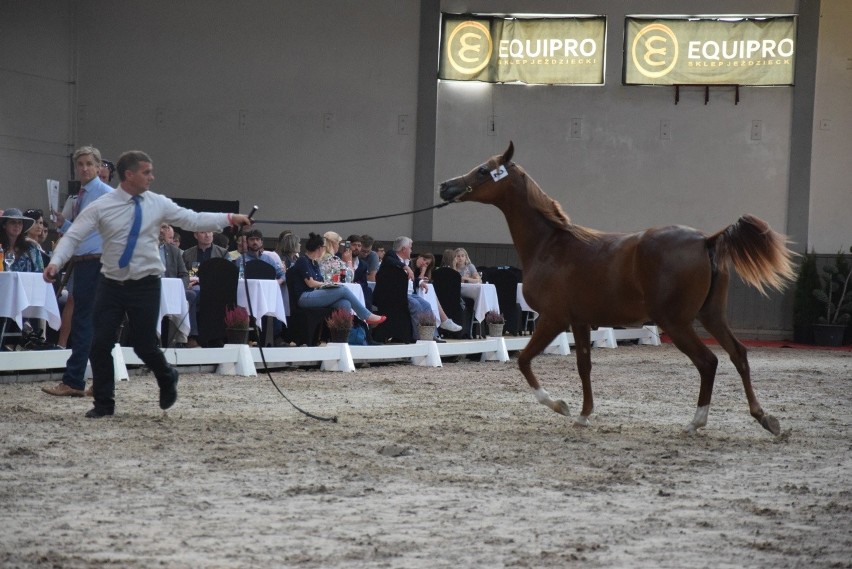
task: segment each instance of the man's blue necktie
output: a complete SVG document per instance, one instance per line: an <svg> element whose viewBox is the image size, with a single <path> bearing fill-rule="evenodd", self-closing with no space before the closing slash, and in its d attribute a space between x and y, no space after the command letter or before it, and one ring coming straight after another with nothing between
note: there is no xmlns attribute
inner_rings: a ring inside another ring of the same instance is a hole
<svg viewBox="0 0 852 569"><path fill-rule="evenodd" d="M142 218L142 214L140 202L140 196L133 196L132 199L135 204L134 217L128 238L127 244L118 264L120 268L126 268L129 264L134 249L137 241L140 230Z"/></svg>

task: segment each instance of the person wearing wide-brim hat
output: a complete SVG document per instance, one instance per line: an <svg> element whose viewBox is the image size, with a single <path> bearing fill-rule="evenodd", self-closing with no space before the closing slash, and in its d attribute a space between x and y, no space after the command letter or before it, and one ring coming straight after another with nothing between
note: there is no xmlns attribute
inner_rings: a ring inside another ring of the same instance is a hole
<svg viewBox="0 0 852 569"><path fill-rule="evenodd" d="M14 208L8 208L0 218L0 243L3 249L5 258L15 257L11 265L7 264L2 269L20 272L42 272L44 268L42 257L38 247L26 239L26 231L33 225L34 220L23 215L20 209Z"/></svg>

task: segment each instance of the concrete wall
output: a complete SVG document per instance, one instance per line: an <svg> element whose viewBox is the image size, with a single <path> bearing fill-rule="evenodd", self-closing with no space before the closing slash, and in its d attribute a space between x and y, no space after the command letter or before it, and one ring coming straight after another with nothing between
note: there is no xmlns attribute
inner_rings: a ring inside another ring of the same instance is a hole
<svg viewBox="0 0 852 569"><path fill-rule="evenodd" d="M852 26L852 3L847 0L821 0L819 50L816 72L816 91L814 111L810 189L810 213L812 221L807 241L819 253L833 253L841 249L848 251L852 243L852 146L852 37L848 34Z"/></svg>
<svg viewBox="0 0 852 569"><path fill-rule="evenodd" d="M624 17L630 14L706 14L707 2L539 2L524 3L524 12L607 15L607 50L605 86L549 86L491 85L450 82L439 83L437 179L445 179L464 173L490 156L504 151L510 139L516 144L515 161L522 165L547 193L559 201L575 223L609 231L637 231L649 226L678 223L710 232L723 228L744 213L755 213L780 231L785 231L791 113L793 87L741 88L739 105L732 87L711 88L709 105L704 103L704 89L682 89L679 104L675 104L674 87L645 87L621 85ZM472 232L485 242L506 242L510 236L498 210L470 205L448 208L437 214L435 234L448 239L461 239ZM767 13L795 13L795 2L725 2L713 4L713 13ZM517 3L508 2L444 0L444 10L501 13L520 9ZM764 131L761 141L750 140L751 121L762 120ZM582 118L582 138L570 138L569 127L572 118ZM671 140L661 140L659 122L665 118L671 125ZM485 132L488 116L495 115L496 135Z"/></svg>

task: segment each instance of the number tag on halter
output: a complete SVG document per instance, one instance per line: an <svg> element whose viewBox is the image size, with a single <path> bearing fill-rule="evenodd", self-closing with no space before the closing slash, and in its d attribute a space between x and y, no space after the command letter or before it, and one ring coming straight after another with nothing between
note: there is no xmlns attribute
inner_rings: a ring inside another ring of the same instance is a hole
<svg viewBox="0 0 852 569"><path fill-rule="evenodd" d="M504 165L501 165L500 167L491 171L490 174L495 182L500 180L508 176L508 172Z"/></svg>

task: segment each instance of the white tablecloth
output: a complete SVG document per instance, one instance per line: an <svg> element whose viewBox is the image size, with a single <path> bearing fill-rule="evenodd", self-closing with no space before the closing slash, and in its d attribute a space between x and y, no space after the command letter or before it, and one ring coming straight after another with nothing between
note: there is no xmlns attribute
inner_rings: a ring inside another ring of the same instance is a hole
<svg viewBox="0 0 852 569"><path fill-rule="evenodd" d="M158 323L162 321L163 317L170 316L172 320L178 328L184 335L188 335L190 331L190 324L188 314L188 305L183 281L179 278L161 278L161 293ZM158 324L157 331L160 329Z"/></svg>
<svg viewBox="0 0 852 569"><path fill-rule="evenodd" d="M500 314L498 298L495 285L488 283L461 283L461 296L474 299L474 316L476 320L481 322L484 320L486 312L493 311Z"/></svg>
<svg viewBox="0 0 852 569"><path fill-rule="evenodd" d="M523 292L523 283L518 283L517 287L516 300L520 306L523 311L537 312L531 308L527 303L524 297Z"/></svg>
<svg viewBox="0 0 852 569"><path fill-rule="evenodd" d="M260 330L263 316L270 315L285 323L287 318L281 288L276 279L247 279L247 281L239 280L237 287L237 304L247 309L249 308L246 298L246 282L248 283L249 295L251 299L251 311L256 319L258 327Z"/></svg>
<svg viewBox="0 0 852 569"><path fill-rule="evenodd" d="M61 323L61 314L58 307L53 286L45 282L41 273L31 273L2 271L0 275L0 316L11 318L22 328L24 318L34 318L46 320L51 328L58 330Z"/></svg>
<svg viewBox="0 0 852 569"><path fill-rule="evenodd" d="M418 287L417 295L424 298L429 302L435 317L436 321L440 326L441 321L440 316L438 299L436 295L434 287L432 283L428 283L426 291L424 291L422 287Z"/></svg>
<svg viewBox="0 0 852 569"><path fill-rule="evenodd" d="M338 283L344 286L350 290L360 302L361 304L365 304L365 300L362 286L357 283Z"/></svg>

